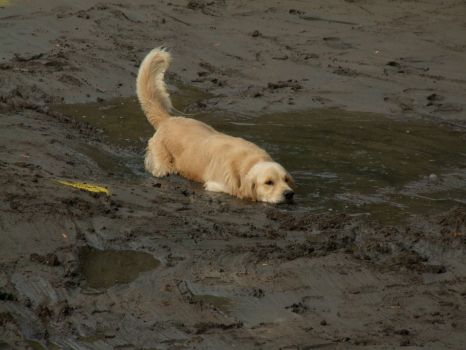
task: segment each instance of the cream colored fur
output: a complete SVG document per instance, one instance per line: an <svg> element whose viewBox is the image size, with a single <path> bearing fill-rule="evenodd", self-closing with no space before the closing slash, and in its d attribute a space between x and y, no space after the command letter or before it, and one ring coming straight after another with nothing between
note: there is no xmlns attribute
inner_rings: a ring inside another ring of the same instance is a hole
<svg viewBox="0 0 466 350"><path fill-rule="evenodd" d="M170 54L162 49L154 49L145 58L140 66L137 81L137 93L141 106L149 121L156 129L154 136L149 140L145 160L145 168L157 178L171 174L179 174L189 179L203 183L206 190L227 193L240 198L273 203L283 202L292 197L291 177L282 166L272 160L266 152L254 144L243 139L226 135L217 131L205 123L189 118L170 116L171 101L164 82L164 74L170 63Z"/></svg>

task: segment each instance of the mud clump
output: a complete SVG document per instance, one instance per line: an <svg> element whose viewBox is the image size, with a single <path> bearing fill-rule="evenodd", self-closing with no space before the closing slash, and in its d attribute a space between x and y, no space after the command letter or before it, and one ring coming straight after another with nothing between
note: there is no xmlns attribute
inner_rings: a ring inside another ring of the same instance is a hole
<svg viewBox="0 0 466 350"><path fill-rule="evenodd" d="M301 302L297 303L294 303L291 305L284 308L291 310L290 311L297 314L303 314L307 312L308 311L308 307L304 304Z"/></svg>
<svg viewBox="0 0 466 350"><path fill-rule="evenodd" d="M197 334L203 334L212 330L223 330L238 329L243 327L243 323L239 322L227 324L223 323L203 322L194 325L196 335Z"/></svg>
<svg viewBox="0 0 466 350"><path fill-rule="evenodd" d="M198 9L202 9L206 7L207 5L206 1L200 0L189 0L187 4L187 8L194 10Z"/></svg>
<svg viewBox="0 0 466 350"><path fill-rule="evenodd" d="M447 236L454 237L464 237L466 234L466 207L459 207L452 210L445 216L439 220L439 224L442 226L441 233Z"/></svg>
<svg viewBox="0 0 466 350"><path fill-rule="evenodd" d="M350 217L347 215L342 213L334 214L312 214L292 215L287 212L283 212L275 209L272 209L266 212L268 218L279 223L281 229L293 231L305 231L320 230L341 229L351 222Z"/></svg>
<svg viewBox="0 0 466 350"><path fill-rule="evenodd" d="M4 292L0 290L0 301L16 301L17 299L15 295L11 293L5 292Z"/></svg>
<svg viewBox="0 0 466 350"><path fill-rule="evenodd" d="M303 88L301 84L296 80L288 80L286 81L279 81L275 83L268 83L267 87L271 90L275 90L280 89L289 88L294 91L295 91L299 90Z"/></svg>
<svg viewBox="0 0 466 350"><path fill-rule="evenodd" d="M6 312L2 312L1 314L0 312L0 326L4 327L7 323L14 323L15 321L11 314Z"/></svg>
<svg viewBox="0 0 466 350"><path fill-rule="evenodd" d="M44 256L34 253L30 255L30 260L36 262L40 264L51 266L59 266L60 262L56 254L52 253L50 253Z"/></svg>

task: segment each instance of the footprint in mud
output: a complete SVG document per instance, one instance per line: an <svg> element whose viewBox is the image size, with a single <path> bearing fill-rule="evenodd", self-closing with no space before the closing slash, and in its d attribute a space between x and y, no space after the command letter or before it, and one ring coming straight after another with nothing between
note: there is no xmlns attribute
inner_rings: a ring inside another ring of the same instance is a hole
<svg viewBox="0 0 466 350"><path fill-rule="evenodd" d="M428 72L430 68L423 66L419 66L419 63L422 63L422 61L409 59L410 58L401 58L398 60L393 60L389 61L385 64L384 73L386 75L394 74L395 73L402 74L406 73L407 74L422 74Z"/></svg>
<svg viewBox="0 0 466 350"><path fill-rule="evenodd" d="M207 304L212 306L217 309L223 312L228 314L231 310L232 306L232 301L226 297L222 297L213 295L203 294L205 295L199 294L201 295L193 295L191 301L193 303L198 303L203 305Z"/></svg>
<svg viewBox="0 0 466 350"><path fill-rule="evenodd" d="M330 48L342 50L352 49L353 47L353 45L349 43L343 41L338 37L323 37L323 40L326 46L330 47Z"/></svg>
<svg viewBox="0 0 466 350"><path fill-rule="evenodd" d="M186 302L192 304L196 304L202 306L206 305L219 311L227 314L231 312L232 306L232 300L226 297L209 294L194 293L191 288L186 281L178 281L177 286L178 290Z"/></svg>

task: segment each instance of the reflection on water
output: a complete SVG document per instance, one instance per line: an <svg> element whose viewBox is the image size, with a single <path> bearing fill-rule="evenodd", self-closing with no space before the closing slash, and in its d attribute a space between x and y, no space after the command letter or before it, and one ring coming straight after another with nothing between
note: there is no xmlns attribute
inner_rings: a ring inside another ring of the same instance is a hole
<svg viewBox="0 0 466 350"><path fill-rule="evenodd" d="M297 206L313 210L344 210L348 212L372 214L387 221L397 221L412 213L433 213L453 206L466 199L466 135L435 124L419 121L396 121L377 114L350 112L334 109L326 109L256 116L249 118L219 113L199 114L194 117L211 125L220 131L252 141L264 148L291 172L297 184ZM143 149L147 140L154 132L142 113L136 99L132 97L117 99L102 103L58 106L56 109L103 129L108 141L120 145L130 145ZM184 90L174 100L174 105L181 109L205 97L202 93L193 89Z"/></svg>

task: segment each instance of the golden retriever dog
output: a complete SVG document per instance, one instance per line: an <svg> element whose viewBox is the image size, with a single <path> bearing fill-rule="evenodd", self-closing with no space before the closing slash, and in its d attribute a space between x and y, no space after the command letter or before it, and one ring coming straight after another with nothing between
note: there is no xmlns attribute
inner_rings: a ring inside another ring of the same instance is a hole
<svg viewBox="0 0 466 350"><path fill-rule="evenodd" d="M140 66L137 78L137 95L142 108L148 120L156 130L155 134L148 142L147 150L145 158L145 167L154 177L162 177L171 174L178 174L195 181L203 183L206 190L210 191L227 193L242 199L272 203L280 203L292 201L294 194L292 187L292 178L282 166L272 160L268 153L254 144L241 138L229 136L219 132L203 122L189 118L170 115L172 104L164 82L164 74L170 63L171 55L163 49L156 48L147 55Z"/></svg>

